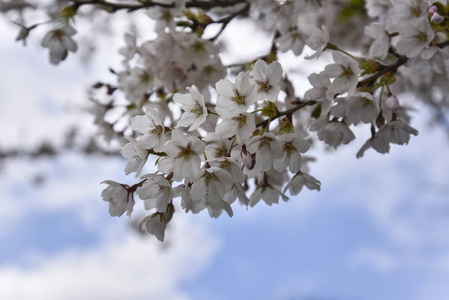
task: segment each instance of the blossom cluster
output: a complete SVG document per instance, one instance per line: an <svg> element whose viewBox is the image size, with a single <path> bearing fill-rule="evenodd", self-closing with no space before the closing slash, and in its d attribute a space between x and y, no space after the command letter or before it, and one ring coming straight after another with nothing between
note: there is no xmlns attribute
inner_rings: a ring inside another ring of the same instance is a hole
<svg viewBox="0 0 449 300"><path fill-rule="evenodd" d="M314 144L320 141L335 149L354 140L354 126L365 126L371 135L357 154L360 158L370 148L380 153L388 153L392 144L405 145L418 131L410 125L409 109L404 100L405 93L415 92L424 101L440 109L449 107L448 84L449 6L444 2L429 2L421 0L367 0L361 3L342 4L338 1L301 0L297 1L251 0L247 1L138 1L122 4L102 0L101 5L113 11L120 9L141 10L155 22L155 38L140 41L136 34L126 33L123 46L119 51L122 58L122 69L114 72L117 77L116 84L96 83L95 89L105 88L108 96L120 97L126 103L123 118L127 125L119 130L115 122L105 121L108 112L121 105L119 100L106 103L96 100L92 111L100 134L108 140L122 140L121 154L128 160L124 173L140 177L140 181L131 186L107 180L102 196L109 204L111 216L132 215L136 193L150 214L141 221L141 228L163 241L166 226L173 217L176 198L186 212L198 213L206 209L211 217L218 218L223 212L232 217L234 201L252 207L262 202L269 205L299 194L304 186L311 190L320 190L320 182L310 174L308 164ZM248 17L273 36L269 52L252 60L225 67L221 61L222 46L216 41L229 22L238 17ZM45 36L41 45L49 49L51 63L58 64L78 48L73 38L76 32L70 22L88 2L70 1L72 5L64 8L69 21L52 28ZM278 60L282 52L291 52L302 60L331 59L321 72L308 75L310 87L299 97L294 85ZM18 39L24 40L35 26L22 26ZM206 34L213 24L222 26L212 37Z"/></svg>

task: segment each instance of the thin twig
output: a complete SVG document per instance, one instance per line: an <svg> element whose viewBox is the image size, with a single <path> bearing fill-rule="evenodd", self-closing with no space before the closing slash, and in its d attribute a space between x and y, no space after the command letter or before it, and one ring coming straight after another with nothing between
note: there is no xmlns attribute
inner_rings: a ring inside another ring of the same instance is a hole
<svg viewBox="0 0 449 300"><path fill-rule="evenodd" d="M277 112L275 116L271 118L260 122L256 124L256 128L262 126L266 126L270 120L271 121L272 121L283 116L286 116L291 115L297 111L298 110L306 106L314 105L318 103L317 101L313 100L308 100L310 101L300 102L294 107L285 111L279 112Z"/></svg>

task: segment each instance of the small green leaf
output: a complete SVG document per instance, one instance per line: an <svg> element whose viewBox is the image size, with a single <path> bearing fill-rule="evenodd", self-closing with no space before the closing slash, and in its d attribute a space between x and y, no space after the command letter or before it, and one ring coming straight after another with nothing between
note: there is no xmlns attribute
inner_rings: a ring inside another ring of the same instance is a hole
<svg viewBox="0 0 449 300"><path fill-rule="evenodd" d="M276 115L278 111L277 107L274 102L269 101L267 105L263 108L262 109L262 115L265 116L272 118L274 118Z"/></svg>
<svg viewBox="0 0 449 300"><path fill-rule="evenodd" d="M321 115L322 109L322 105L320 102L315 108L312 113L312 117L316 119L318 119Z"/></svg>

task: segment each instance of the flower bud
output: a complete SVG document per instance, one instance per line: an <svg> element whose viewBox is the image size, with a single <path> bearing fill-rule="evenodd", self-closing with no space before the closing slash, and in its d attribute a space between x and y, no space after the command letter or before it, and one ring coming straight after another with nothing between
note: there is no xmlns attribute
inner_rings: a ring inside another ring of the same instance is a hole
<svg viewBox="0 0 449 300"><path fill-rule="evenodd" d="M438 9L435 5L433 5L429 7L428 10L429 13L432 14L436 13Z"/></svg>
<svg viewBox="0 0 449 300"><path fill-rule="evenodd" d="M399 103L396 97L397 96L391 95L385 101L386 104L388 108L390 108L392 112L396 112L399 107Z"/></svg>
<svg viewBox="0 0 449 300"><path fill-rule="evenodd" d="M440 24L444 22L444 17L439 14L437 13L439 12L435 12L431 18L431 21L436 24Z"/></svg>

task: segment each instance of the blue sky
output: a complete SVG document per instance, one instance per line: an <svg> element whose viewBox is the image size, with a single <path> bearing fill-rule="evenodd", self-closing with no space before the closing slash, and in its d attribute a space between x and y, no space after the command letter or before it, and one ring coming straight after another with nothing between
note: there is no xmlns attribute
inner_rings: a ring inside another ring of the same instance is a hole
<svg viewBox="0 0 449 300"><path fill-rule="evenodd" d="M304 191L289 201L270 207L262 203L250 210L234 205L234 218L210 219L206 213L187 215L179 210L167 232L167 241L163 245L151 237L137 234L126 217L111 219L100 196L103 180L131 181L122 173L126 162L119 158L84 157L71 153L55 159L5 161L0 164L0 246L0 299L209 299L350 300L391 299L436 300L449 298L449 208L448 195L449 161L447 157L449 146L447 135L440 127L428 127L429 112L418 106L423 112L411 124L421 132L405 147L393 146L389 155L381 155L370 149L362 159L354 158L368 132L356 130L359 140L334 152L316 150L318 161L311 165L311 174L322 181L322 192ZM92 119L82 113L85 96L85 87L106 73L106 56L90 67L82 67L74 56L58 68L50 66L45 51L38 47L39 40L31 40L27 48L14 43L14 27L0 34L3 75L0 84L0 125L4 129L0 135L1 147L21 145L28 147L43 138L61 142L63 129L82 122L84 133L93 132ZM35 175L45 175L44 185L31 185Z"/></svg>

